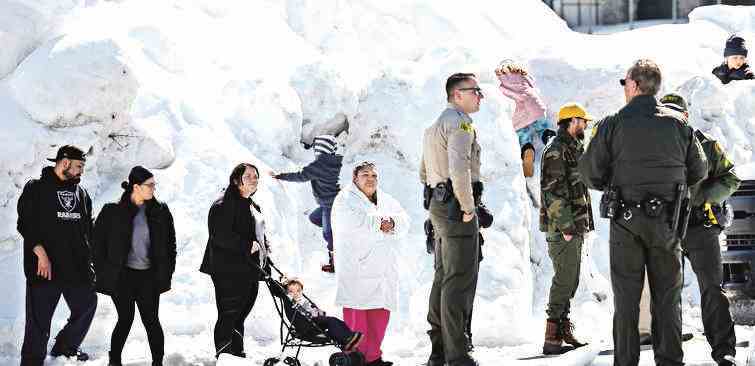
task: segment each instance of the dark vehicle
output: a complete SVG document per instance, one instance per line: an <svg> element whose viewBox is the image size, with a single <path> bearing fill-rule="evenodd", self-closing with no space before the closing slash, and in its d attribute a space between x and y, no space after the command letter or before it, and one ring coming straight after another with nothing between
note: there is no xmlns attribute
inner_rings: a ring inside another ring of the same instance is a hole
<svg viewBox="0 0 755 366"><path fill-rule="evenodd" d="M721 244L721 249L723 269L723 281L722 286L731 302L731 310L735 323L751 325L755 324L755 286L752 270L755 266L755 180L743 180L738 190L730 197L728 201L734 214L732 225L725 230L726 239Z"/></svg>

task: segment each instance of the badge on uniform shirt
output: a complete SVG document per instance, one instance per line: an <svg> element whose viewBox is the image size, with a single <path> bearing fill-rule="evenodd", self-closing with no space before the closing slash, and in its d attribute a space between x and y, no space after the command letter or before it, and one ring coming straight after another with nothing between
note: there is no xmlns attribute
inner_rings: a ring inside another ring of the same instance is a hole
<svg viewBox="0 0 755 366"><path fill-rule="evenodd" d="M474 131L474 126L469 122L462 121L460 124L460 129L468 133L473 134L475 130Z"/></svg>

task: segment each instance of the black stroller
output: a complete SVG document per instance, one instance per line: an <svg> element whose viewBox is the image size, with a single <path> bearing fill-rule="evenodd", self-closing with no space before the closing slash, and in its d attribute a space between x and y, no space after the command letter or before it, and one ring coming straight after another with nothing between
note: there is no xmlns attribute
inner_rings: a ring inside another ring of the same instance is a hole
<svg viewBox="0 0 755 366"><path fill-rule="evenodd" d="M265 360L263 366L272 366L277 364L282 360L285 365L292 366L301 366L299 355L302 347L314 348L318 347L333 346L342 350L331 355L328 362L332 366L364 366L364 356L359 352L343 352L341 345L327 335L325 330L321 328L310 319L295 312L287 317L285 310L286 304L291 305L291 300L287 295L286 289L282 283L272 278L271 268L282 278L283 274L268 258L267 263L270 266L264 269L258 267L271 294L277 313L281 319L280 330L280 336L282 348L279 357L272 357ZM296 349L295 356L285 356L286 349ZM306 299L315 304L305 294Z"/></svg>

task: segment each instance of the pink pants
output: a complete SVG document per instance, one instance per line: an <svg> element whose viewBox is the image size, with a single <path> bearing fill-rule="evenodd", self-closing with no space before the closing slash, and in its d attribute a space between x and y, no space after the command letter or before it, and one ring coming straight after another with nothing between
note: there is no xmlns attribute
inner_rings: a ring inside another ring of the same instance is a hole
<svg viewBox="0 0 755 366"><path fill-rule="evenodd" d="M381 345L385 335L390 316L390 310L382 309L359 310L343 307L343 319L352 331L357 331L362 333L364 338L361 343L356 349L364 354L366 362L372 362L382 357Z"/></svg>

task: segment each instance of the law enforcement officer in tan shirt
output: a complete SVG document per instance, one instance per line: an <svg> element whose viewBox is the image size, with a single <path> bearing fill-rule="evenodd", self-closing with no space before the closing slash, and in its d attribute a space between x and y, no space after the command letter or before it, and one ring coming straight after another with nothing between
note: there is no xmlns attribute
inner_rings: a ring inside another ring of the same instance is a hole
<svg viewBox="0 0 755 366"><path fill-rule="evenodd" d="M468 354L465 333L466 318L473 303L478 275L478 234L479 226L475 211L476 206L472 186L480 180L480 146L477 141L477 135L470 114L478 111L483 95L474 74L459 73L449 76L446 85L448 105L435 122L424 131L423 156L420 169L420 178L423 184L432 188L432 197L429 207L430 215L437 241L435 249L435 275L430 296L428 319L432 329L428 332L432 345L432 352L428 361L428 366L462 366L477 365L476 361Z"/></svg>

